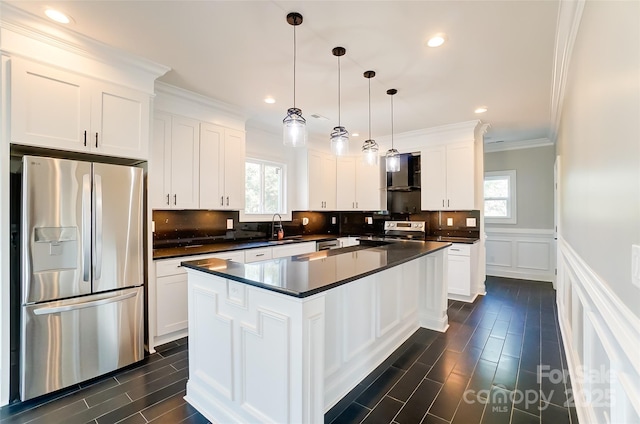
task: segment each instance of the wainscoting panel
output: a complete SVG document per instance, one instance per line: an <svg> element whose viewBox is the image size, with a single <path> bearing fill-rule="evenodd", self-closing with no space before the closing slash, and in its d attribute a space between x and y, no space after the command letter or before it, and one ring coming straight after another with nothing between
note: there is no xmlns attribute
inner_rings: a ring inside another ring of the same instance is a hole
<svg viewBox="0 0 640 424"><path fill-rule="evenodd" d="M527 229L490 228L488 225L485 229L487 237L486 242L486 267L487 275L522 279L555 282L555 243L553 230Z"/></svg>
<svg viewBox="0 0 640 424"><path fill-rule="evenodd" d="M575 404L580 424L602 423L623 424L640 424L640 320L607 286L606 282L600 279L566 242L560 237L558 247L558 266L557 297L558 317L567 360Z"/></svg>

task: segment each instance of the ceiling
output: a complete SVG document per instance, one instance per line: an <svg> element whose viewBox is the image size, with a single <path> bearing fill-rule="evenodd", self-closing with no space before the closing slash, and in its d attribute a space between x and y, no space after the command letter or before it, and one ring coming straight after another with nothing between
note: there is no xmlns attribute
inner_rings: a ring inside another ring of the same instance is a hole
<svg viewBox="0 0 640 424"><path fill-rule="evenodd" d="M71 16L74 21L65 28L172 68L160 80L239 107L247 119L247 125L279 132L287 109L293 106L293 27L286 22L287 12L296 11L304 15L304 22L297 28L296 103L307 120L310 138L326 141L338 118L338 63L330 51L337 46L346 47L346 55L341 58L341 125L361 136L352 138L358 145L368 137L368 80L362 76L365 70L374 70L377 76L371 80L371 137L375 139L391 134L390 98L385 90L395 87L393 128L394 134L477 119L490 124L486 138L491 141L517 141L548 137L551 124L551 101L554 42L559 1L298 1L48 1L19 0L6 2L41 17L46 6L55 7ZM432 34L447 33L447 42L440 48L428 48L425 43ZM486 105L489 111L481 115L474 114L474 108ZM263 99L271 95L277 103L267 105ZM324 115L328 120L314 119L311 114Z"/></svg>

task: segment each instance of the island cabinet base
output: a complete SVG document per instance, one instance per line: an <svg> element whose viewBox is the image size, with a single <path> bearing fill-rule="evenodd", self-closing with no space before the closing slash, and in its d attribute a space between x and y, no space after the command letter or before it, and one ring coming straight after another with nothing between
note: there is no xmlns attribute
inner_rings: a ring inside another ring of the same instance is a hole
<svg viewBox="0 0 640 424"><path fill-rule="evenodd" d="M229 423L265 422L284 423L323 423L325 413L384 360L421 326L440 331L448 329L446 287L447 260L445 249L378 272L308 297L300 298L268 290L192 269L188 269L189 293L189 355L190 369L186 400L212 422Z"/></svg>

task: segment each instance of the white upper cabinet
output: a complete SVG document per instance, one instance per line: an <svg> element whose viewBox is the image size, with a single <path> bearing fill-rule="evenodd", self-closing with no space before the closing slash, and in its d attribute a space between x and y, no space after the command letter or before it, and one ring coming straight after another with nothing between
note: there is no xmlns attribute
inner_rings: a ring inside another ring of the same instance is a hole
<svg viewBox="0 0 640 424"><path fill-rule="evenodd" d="M336 210L336 160L334 156L320 152L314 151L308 151L308 158L307 179L299 182L301 184L307 184L308 202L305 208L303 205L302 209L317 210ZM303 204L305 203L303 198Z"/></svg>
<svg viewBox="0 0 640 424"><path fill-rule="evenodd" d="M149 96L137 91L87 78L74 73L17 58L11 58L11 142L21 144L57 149L147 160L149 131Z"/></svg>
<svg viewBox="0 0 640 424"><path fill-rule="evenodd" d="M151 207L155 209L193 209L198 207L199 167L199 124L196 120L173 116L157 111L154 117L153 134L153 142L151 146L151 162L150 166L149 195Z"/></svg>
<svg viewBox="0 0 640 424"><path fill-rule="evenodd" d="M244 132L206 123L200 123L200 208L211 209L227 209L238 210L244 208L245 192L245 136Z"/></svg>
<svg viewBox="0 0 640 424"><path fill-rule="evenodd" d="M469 210L474 209L475 179L474 152L474 142L467 142L421 149L421 210Z"/></svg>
<svg viewBox="0 0 640 424"><path fill-rule="evenodd" d="M370 166L366 164L358 157L340 157L336 159L337 164L336 169L337 182L336 186L337 200L337 210L380 210L380 199L381 201L380 186L381 181L380 168L377 166Z"/></svg>

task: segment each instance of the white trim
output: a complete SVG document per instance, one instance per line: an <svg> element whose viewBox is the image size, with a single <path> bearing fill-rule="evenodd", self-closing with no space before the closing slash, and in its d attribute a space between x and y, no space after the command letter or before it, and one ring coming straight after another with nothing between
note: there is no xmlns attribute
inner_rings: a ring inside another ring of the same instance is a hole
<svg viewBox="0 0 640 424"><path fill-rule="evenodd" d="M510 278L552 282L555 281L556 258L554 234L553 229L500 228L485 226L486 238L485 244L486 252L486 271L487 275Z"/></svg>
<svg viewBox="0 0 640 424"><path fill-rule="evenodd" d="M195 92L171 85L160 81L155 81L155 93L167 96L172 97L174 101L178 99L209 109L213 109L230 114L235 116L235 118L243 122L246 120L241 108L203 95ZM156 107L162 110L173 113L171 110L165 110L166 108L164 104ZM178 114L184 114L184 112L175 112ZM211 121L211 119L202 119L206 121ZM244 124L241 129L245 130Z"/></svg>
<svg viewBox="0 0 640 424"><path fill-rule="evenodd" d="M402 152L409 152L418 151L423 147L462 142L474 142L477 128L482 128L482 131L486 131L487 124L483 124L480 120L473 120L458 123L450 124L396 134L394 134L394 144L395 148ZM391 144L391 138L389 134L388 136L377 137L381 152L387 151Z"/></svg>
<svg viewBox="0 0 640 424"><path fill-rule="evenodd" d="M640 362L637 355L640 350L640 320L610 288L606 281L602 280L561 236L558 241L558 283L557 298L558 316L575 397L578 416L581 423L596 423L598 411L592 403L586 401L585 395L596 395L590 392L589 377L598 376L603 366L605 371L611 370L612 377L608 388L613 396L607 412L614 423L640 422ZM601 347L594 354L593 344Z"/></svg>
<svg viewBox="0 0 640 424"><path fill-rule="evenodd" d="M550 139L554 143L558 134L567 79L573 49L585 4L585 0L573 0L571 1L560 1L559 4L554 52L553 78L551 90L551 128Z"/></svg>
<svg viewBox="0 0 640 424"><path fill-rule="evenodd" d="M549 138L543 137L545 138L541 138L529 140L516 141L492 142L484 142L484 149L485 153L490 153L503 151L518 150L523 149L536 148L555 145Z"/></svg>
<svg viewBox="0 0 640 424"><path fill-rule="evenodd" d="M517 224L517 174L516 170L503 170L501 171L484 171L483 188L484 190L484 182L487 178L492 179L496 179L499 177L508 177L509 183L509 196L507 199L507 210L508 216L503 218L501 217L489 217L484 213L485 224ZM483 199L483 209L485 208L484 204L487 199L485 192L485 197Z"/></svg>

